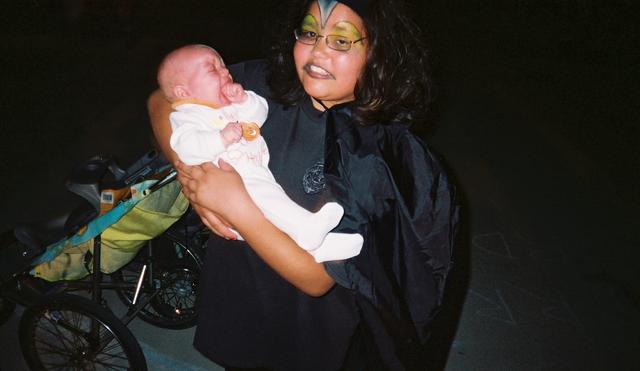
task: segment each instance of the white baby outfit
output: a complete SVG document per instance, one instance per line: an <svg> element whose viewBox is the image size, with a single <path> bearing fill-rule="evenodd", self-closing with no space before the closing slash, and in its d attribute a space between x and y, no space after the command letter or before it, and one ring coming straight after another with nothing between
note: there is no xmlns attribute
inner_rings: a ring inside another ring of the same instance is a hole
<svg viewBox="0 0 640 371"><path fill-rule="evenodd" d="M267 117L268 107L265 99L251 91L246 91L248 97L245 102L216 108L203 104L187 102L175 102L174 107L175 111L170 114L172 130L170 144L182 162L188 165L196 165L206 162L213 161L215 165L220 158L232 165L240 175L249 194L268 220L281 230L286 233L300 246L309 252L317 262L346 259L358 255L362 247L363 239L360 234L328 233L340 222L344 211L340 205L334 202L327 203L316 213L309 212L290 199L276 181L268 167L269 157L268 146L261 135L250 141L243 138L225 149L219 132L230 122L254 123L261 127Z"/></svg>

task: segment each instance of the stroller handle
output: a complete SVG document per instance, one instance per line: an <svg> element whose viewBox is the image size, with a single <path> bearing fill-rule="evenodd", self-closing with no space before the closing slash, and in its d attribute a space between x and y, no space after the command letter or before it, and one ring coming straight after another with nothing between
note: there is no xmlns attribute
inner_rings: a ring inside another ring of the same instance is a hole
<svg viewBox="0 0 640 371"><path fill-rule="evenodd" d="M73 169L66 182L66 186L69 191L82 197L91 204L96 211L100 211L101 191L108 188L117 189L126 187L148 177L158 173L169 166L165 159L158 154L156 150L151 150L144 155L126 170L122 170L113 155L98 155L92 157ZM105 176L110 172L113 176L114 180L110 181L105 181Z"/></svg>
<svg viewBox="0 0 640 371"><path fill-rule="evenodd" d="M149 193L153 192L171 182L176 179L177 175L177 171L175 169L171 169L171 171L163 178L151 186L145 191Z"/></svg>

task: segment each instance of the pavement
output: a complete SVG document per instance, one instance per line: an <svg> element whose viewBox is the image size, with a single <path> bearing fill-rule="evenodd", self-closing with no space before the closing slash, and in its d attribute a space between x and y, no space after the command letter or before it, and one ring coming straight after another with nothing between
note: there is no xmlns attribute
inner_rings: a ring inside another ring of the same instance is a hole
<svg viewBox="0 0 640 371"><path fill-rule="evenodd" d="M460 187L464 200L464 224L445 303L429 346L429 370L638 370L640 345L640 269L640 219L638 215L640 176L638 98L634 95L640 63L634 46L640 41L633 3L622 1L605 5L582 2L472 2L421 4L415 12L425 29L432 52L437 95L432 114L434 126L421 132L445 159ZM178 45L200 41L218 47L229 63L260 56L259 46L270 21L261 14L277 2L248 1L241 6L184 2L179 8L168 4L132 2L133 9L112 7L126 2L94 1L79 14L68 0L66 11L55 1L15 2L0 18L1 85L0 186L0 231L20 222L48 217L65 208L72 198L65 190L62 181L73 165L96 153L115 153L126 165L151 147L145 99L154 87L154 70L162 55ZM144 350L150 370L220 370L191 347L193 330L161 330L136 319L129 325ZM0 370L27 370L16 340L21 307L0 331ZM115 296L107 300L114 311L123 310ZM232 29L235 37L219 37Z"/></svg>

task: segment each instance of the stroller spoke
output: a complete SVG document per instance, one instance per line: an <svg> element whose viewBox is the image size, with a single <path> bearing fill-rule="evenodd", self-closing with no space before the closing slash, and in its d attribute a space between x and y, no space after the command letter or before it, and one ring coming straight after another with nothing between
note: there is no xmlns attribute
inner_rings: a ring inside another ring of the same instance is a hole
<svg viewBox="0 0 640 371"><path fill-rule="evenodd" d="M60 347L56 347L55 345L38 339L36 343L42 345L41 352L44 351L44 353L62 354L66 354L68 353L70 354L67 348Z"/></svg>
<svg viewBox="0 0 640 371"><path fill-rule="evenodd" d="M129 369L129 367L128 363L126 363L118 362L118 360L123 360L126 362L126 357L122 357L115 360L109 361L109 359L105 360L99 359L95 359L96 364L103 366L105 369L114 370L124 370Z"/></svg>
<svg viewBox="0 0 640 371"><path fill-rule="evenodd" d="M125 370L133 368L129 357L119 339L115 337L111 327L107 327L104 323L92 316L79 311L53 310L43 310L36 318L33 329L32 348L38 358L41 365L48 370Z"/></svg>
<svg viewBox="0 0 640 371"><path fill-rule="evenodd" d="M40 323L36 331L39 329L42 332L48 333L55 341L59 341L64 347L66 349L73 349L75 344L74 340L69 338L67 334L63 333L59 327L57 326L57 322L50 318L45 317L47 321L46 323ZM53 327L54 332L49 328ZM49 324L50 326L45 327L46 324Z"/></svg>

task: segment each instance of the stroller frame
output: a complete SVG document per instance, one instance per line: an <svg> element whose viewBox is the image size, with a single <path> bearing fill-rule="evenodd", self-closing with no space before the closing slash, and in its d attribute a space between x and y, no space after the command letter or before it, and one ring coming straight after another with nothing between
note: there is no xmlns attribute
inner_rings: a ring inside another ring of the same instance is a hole
<svg viewBox="0 0 640 371"><path fill-rule="evenodd" d="M29 351L29 341L23 338L24 328L29 328L30 323L44 318L50 322L51 308L65 308L63 313L79 313L89 318L91 330L81 335L84 340L98 335L89 352L85 348L80 355L75 355L74 367L79 366L92 354L102 351L116 339L121 344L122 352L129 361L127 369L146 370L146 361L138 343L133 335L126 327L137 315L141 315L149 305L161 292L163 287L173 284L170 277L160 285L154 280L155 272L153 241L148 241L145 256L138 255L137 259L142 260L142 269L135 282L105 280L101 268L101 232L93 238L93 252L91 256L92 270L86 280L78 280L55 282L48 287L38 287L32 283L45 284L41 280L32 278L28 273L33 266L33 262L45 252L42 242L34 228L51 226L45 223L35 226L19 226L13 231L15 235L16 260L7 264L13 269L8 275L6 265L0 273L0 315L8 316L3 306L19 303L27 307L22 319L20 329L21 345L25 358L32 369L47 369L35 354L34 345ZM54 223L59 231L61 219L67 236L74 234L95 217L99 209L100 191L103 187L102 181L107 171L113 175L117 183L127 185L136 183L150 175L158 174L157 168L161 160L155 151L150 151L125 171L120 168L111 156L95 156L73 171L66 187L87 201L84 205ZM161 236L181 248L195 264L195 271L200 269L203 240L199 238L204 234L202 226L185 226L183 234L175 230L166 232ZM122 318L116 318L106 305L103 295L103 289L115 289L129 308ZM150 194L176 179L176 172L171 170L147 190ZM66 294L61 291L89 290L91 294L91 299ZM192 324L181 324L155 325L168 328L185 328ZM61 321L62 328L79 333L70 323ZM128 292L135 292L129 302L122 297ZM107 335L102 337L100 329L108 329ZM146 288L145 295L141 297L142 287ZM6 239L0 249L6 246ZM4 322L0 317L0 325Z"/></svg>

